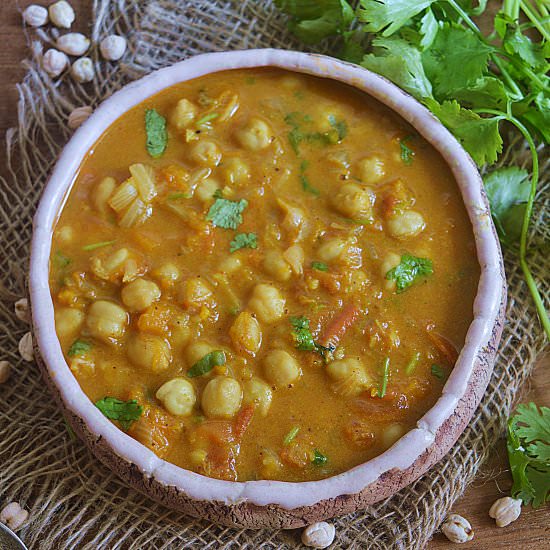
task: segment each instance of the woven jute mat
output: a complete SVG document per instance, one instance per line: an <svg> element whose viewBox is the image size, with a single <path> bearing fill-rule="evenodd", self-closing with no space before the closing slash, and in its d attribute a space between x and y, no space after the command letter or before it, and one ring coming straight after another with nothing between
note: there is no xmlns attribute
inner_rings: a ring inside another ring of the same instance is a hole
<svg viewBox="0 0 550 550"><path fill-rule="evenodd" d="M20 534L30 549L65 550L199 548L293 548L299 544L298 532L248 531L207 524L170 511L125 486L117 477L99 463L81 443L71 438L62 417L41 379L36 365L22 360L16 346L28 328L13 315L13 302L24 294L31 230L31 217L58 152L70 136L66 118L74 107L99 103L126 83L156 69L201 52L263 47L304 48L288 34L284 18L277 13L271 2L228 0L94 0L92 35L94 43L113 31L129 38L130 50L123 64L102 63L95 48L91 54L96 62L97 76L94 82L81 87L66 77L54 83L40 68L40 50L52 37L43 32L31 45L33 53L25 79L19 86L18 126L7 134L9 164L5 178L0 181L0 237L2 244L0 325L1 359L8 359L15 368L9 383L0 387L0 506L15 499L31 512L29 521ZM337 535L334 548L406 549L423 547L474 476L498 438L503 435L507 416L545 341L514 253L505 252L509 289L507 319L495 369L488 390L471 423L452 450L424 476L394 496L357 513L335 520ZM531 236L533 247L529 260L546 303L549 299L550 260L537 244L550 241L548 215L550 203L549 162L548 151L541 151L543 173ZM530 166L523 142L512 139L501 162Z"/></svg>

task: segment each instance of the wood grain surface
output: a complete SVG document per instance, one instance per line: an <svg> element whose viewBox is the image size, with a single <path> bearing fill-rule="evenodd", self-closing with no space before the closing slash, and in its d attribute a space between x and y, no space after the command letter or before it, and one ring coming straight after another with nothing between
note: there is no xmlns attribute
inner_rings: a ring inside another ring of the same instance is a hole
<svg viewBox="0 0 550 550"><path fill-rule="evenodd" d="M473 541L462 546L463 549L491 550L511 548L541 550L550 549L550 505L536 510L526 507L517 521L506 528L500 529L496 527L493 520L489 518L488 511L494 500L508 494L511 483L506 456L504 439L495 448L488 463L482 468L477 478L464 495L454 506L454 511L469 519L475 529L475 537ZM0 149L0 175L5 175L5 131L16 123L17 113L17 94L16 85L25 72L20 62L28 55L24 34L21 27L20 9L31 3L29 0L0 0L0 134L2 138L2 145ZM550 406L550 353L539 359L533 376L521 399L523 401L533 400L540 405ZM72 4L77 12L77 21L74 27L83 33L87 30L90 13L91 0L72 0ZM450 549L454 545L445 539L441 534L437 534L428 545L428 550ZM51 2L38 0L37 3L47 4ZM361 541L361 547L367 541Z"/></svg>

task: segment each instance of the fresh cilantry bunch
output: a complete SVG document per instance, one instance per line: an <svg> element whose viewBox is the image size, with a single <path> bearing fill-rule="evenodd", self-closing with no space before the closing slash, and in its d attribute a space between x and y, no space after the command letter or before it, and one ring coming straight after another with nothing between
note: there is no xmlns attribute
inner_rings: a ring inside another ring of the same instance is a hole
<svg viewBox="0 0 550 550"><path fill-rule="evenodd" d="M548 75L550 51L550 9L547 0L505 0L494 18L491 33L484 34L473 19L487 11L487 1L453 0L359 0L356 9L346 0L275 0L278 7L290 16L289 27L304 43L314 44L328 37L341 36L342 42L340 56L386 77L418 99L451 131L480 167L493 164L502 151L502 121L513 125L527 141L532 155L532 176L519 167L504 167L491 172L484 178L493 216L502 244L518 250L520 264L546 334L550 337L550 320L526 259L528 229L535 199L539 170L536 143L550 143L550 79Z"/></svg>

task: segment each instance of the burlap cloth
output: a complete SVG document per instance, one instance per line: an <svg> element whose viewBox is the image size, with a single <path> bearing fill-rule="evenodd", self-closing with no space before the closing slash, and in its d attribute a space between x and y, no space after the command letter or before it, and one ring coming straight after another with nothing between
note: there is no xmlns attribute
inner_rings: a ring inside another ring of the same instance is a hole
<svg viewBox="0 0 550 550"><path fill-rule="evenodd" d="M0 269L4 287L0 309L1 359L8 359L15 368L9 384L0 386L0 505L16 499L30 511L29 522L20 534L30 549L66 549L265 548L291 548L299 544L299 533L289 532L235 530L190 519L164 508L123 485L114 474L101 465L80 442L71 438L62 416L42 382L36 365L22 360L17 351L18 340L29 329L13 315L13 301L23 295L31 231L31 219L39 197L58 152L70 136L66 120L73 107L97 104L130 80L191 55L207 51L264 47L303 48L287 31L284 18L277 13L271 2L238 1L118 0L94 0L92 30L94 42L113 31L128 36L130 50L123 64L97 63L97 77L93 84L78 86L67 77L55 83L39 69L39 43L35 41L27 75L19 87L18 126L6 135L10 162L0 186L0 237L2 241L3 260ZM506 251L505 257L509 288L507 320L494 374L482 403L470 425L448 455L419 480L392 497L361 512L335 520L337 535L334 547L399 549L423 547L476 473L499 437L503 436L506 419L521 386L527 378L545 341L515 255ZM549 160L547 151L542 152L542 179L532 232L530 262L547 304L549 297L548 275L550 263L543 243L549 243ZM528 156L521 141L511 141L501 163L528 163ZM48 34L42 34L41 41L47 45ZM92 57L99 59L95 48Z"/></svg>

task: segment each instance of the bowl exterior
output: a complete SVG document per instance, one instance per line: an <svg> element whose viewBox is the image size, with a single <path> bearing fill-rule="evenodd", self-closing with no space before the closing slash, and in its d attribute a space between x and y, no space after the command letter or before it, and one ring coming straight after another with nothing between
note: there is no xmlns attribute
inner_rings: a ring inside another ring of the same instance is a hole
<svg viewBox="0 0 550 550"><path fill-rule="evenodd" d="M37 359L46 380L74 430L99 459L131 486L169 507L197 517L229 525L250 528L294 528L361 509L396 492L416 479L445 455L468 424L488 384L504 320L506 294L504 270L498 242L479 174L473 162L447 130L417 101L383 78L359 67L324 56L279 50L249 50L201 55L154 73L125 87L103 103L76 133L64 149L41 199L34 221L29 290ZM293 483L272 481L231 482L211 479L167 463L110 423L89 400L68 368L55 333L53 307L48 284L48 266L53 229L84 156L103 131L128 109L172 84L221 70L273 66L341 81L360 89L385 104L406 120L441 153L451 168L462 193L474 232L481 275L474 307L474 318L467 335L465 345L437 403L418 421L417 426L381 455L347 472L316 482Z"/></svg>

